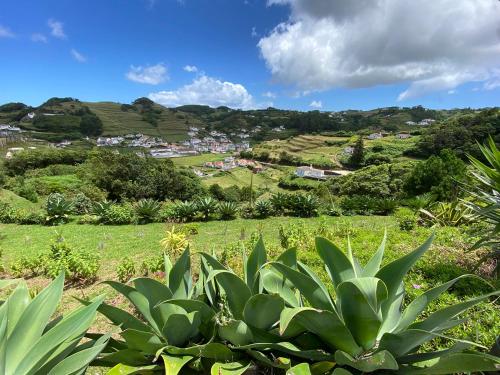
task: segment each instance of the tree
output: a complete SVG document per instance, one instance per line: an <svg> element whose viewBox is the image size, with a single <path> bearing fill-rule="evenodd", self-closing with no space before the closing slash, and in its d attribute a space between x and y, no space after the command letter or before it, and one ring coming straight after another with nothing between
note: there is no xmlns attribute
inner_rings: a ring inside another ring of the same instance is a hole
<svg viewBox="0 0 500 375"><path fill-rule="evenodd" d="M362 136L359 136L359 137L354 147L353 152L350 158L349 159L349 164L354 167L358 167L362 166L364 162L365 156L364 144Z"/></svg>
<svg viewBox="0 0 500 375"><path fill-rule="evenodd" d="M80 124L80 131L82 135L89 136L98 136L102 134L103 128L103 124L99 117L92 113L93 114L86 114L82 116Z"/></svg>

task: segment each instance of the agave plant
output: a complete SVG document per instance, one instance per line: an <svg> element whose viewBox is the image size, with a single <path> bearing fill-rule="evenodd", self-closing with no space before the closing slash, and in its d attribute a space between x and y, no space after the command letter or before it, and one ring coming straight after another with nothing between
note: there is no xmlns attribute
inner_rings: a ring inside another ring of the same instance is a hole
<svg viewBox="0 0 500 375"><path fill-rule="evenodd" d="M328 240L320 237L316 238L316 248L324 264L336 297L331 296L327 287L314 272L299 264L297 269L280 262L270 263L272 267L282 274L301 294L309 305L285 309L280 318L280 331L282 335L302 333L308 335L312 334L319 338L323 344L322 349L334 354L336 364L342 368L335 374L364 373L379 371L409 374L444 374L473 371L494 371L500 364L499 358L467 350L475 343L457 340L456 344L448 349L430 352L421 352L422 345L437 337L443 337L445 331L463 322L458 316L471 307L495 295L500 295L500 290L450 306L429 314L420 321L415 321L426 309L428 305L460 279L475 276L465 275L428 290L403 308L405 294L403 281L406 274L415 263L431 246L433 235L422 246L402 257L380 268L385 248L385 237L376 253L363 268L355 257L349 245L346 254Z"/></svg>
<svg viewBox="0 0 500 375"><path fill-rule="evenodd" d="M174 219L180 222L188 222L193 220L198 212L198 207L194 202L186 201L184 202L178 202L174 204L171 208L171 214Z"/></svg>
<svg viewBox="0 0 500 375"><path fill-rule="evenodd" d="M46 207L47 215L46 222L51 225L55 225L60 224L66 222L73 209L73 205L71 201L65 199L64 195L57 193L53 193L48 196L46 203Z"/></svg>
<svg viewBox="0 0 500 375"><path fill-rule="evenodd" d="M109 209L113 206L114 202L105 200L100 202L95 202L92 207L92 214L99 217L105 217Z"/></svg>
<svg viewBox="0 0 500 375"><path fill-rule="evenodd" d="M485 246L491 249L486 258L493 258L496 262L496 270L497 277L500 273L500 153L493 139L490 137L487 145L479 146L485 159L487 160L487 165L471 156L469 158L474 168L473 175L478 184L477 188L471 187L468 189L474 200L466 203L473 212L475 216L487 222L489 226L481 235L481 239L473 246L472 250Z"/></svg>
<svg viewBox="0 0 500 375"><path fill-rule="evenodd" d="M263 218L261 219L267 218L272 215L274 211L273 206L273 205L270 200L260 200L256 202L255 207L255 213L258 218Z"/></svg>
<svg viewBox="0 0 500 375"><path fill-rule="evenodd" d="M318 215L319 201L317 197L313 195L309 194L305 195L297 194L290 197L290 207L293 215L300 217L312 217Z"/></svg>
<svg viewBox="0 0 500 375"><path fill-rule="evenodd" d="M20 280L17 286L7 299L0 306L0 373L7 375L47 374L51 375L78 374L84 373L89 364L105 347L110 335L104 335L95 340L81 341L83 337L95 318L97 309L103 301L103 297L98 297L80 308L64 316L51 320L61 299L64 283L64 273L61 273L49 286L32 298L25 282ZM2 282L0 287L10 283Z"/></svg>
<svg viewBox="0 0 500 375"><path fill-rule="evenodd" d="M474 220L473 219L472 210L459 201L452 202L436 202L428 209L419 209L420 217L424 223L436 224L440 226L453 226L453 227L467 224Z"/></svg>
<svg viewBox="0 0 500 375"><path fill-rule="evenodd" d="M279 192L274 194L270 197L270 201L273 206L275 212L279 214L283 214L288 209L289 205L290 198L290 194L288 194Z"/></svg>
<svg viewBox="0 0 500 375"><path fill-rule="evenodd" d="M142 199L134 204L134 209L138 219L139 224L145 224L153 222L157 219L159 213L161 208L161 203L155 200L151 199Z"/></svg>
<svg viewBox="0 0 500 375"><path fill-rule="evenodd" d="M104 303L99 307L99 311L121 329L120 335L122 339L110 341L107 347L94 363L101 366L113 367L108 374L177 374L191 366L191 371L202 371L208 367L226 365L238 357L225 346L212 341L215 331L214 319L215 311L203 301L203 278L196 283L192 282L190 254L187 248L174 265L165 254L165 273L164 282L148 278L137 278L132 281L133 286L111 281L105 282L129 300L139 315L140 319L124 310Z"/></svg>
<svg viewBox="0 0 500 375"><path fill-rule="evenodd" d="M196 202L196 206L198 211L201 213L204 220L208 220L213 213L217 212L218 207L218 203L214 198L210 197L202 197L204 198L199 198Z"/></svg>
<svg viewBox="0 0 500 375"><path fill-rule="evenodd" d="M239 209L238 205L234 202L221 202L218 204L218 208L217 210L222 220L230 220L234 219L238 215Z"/></svg>

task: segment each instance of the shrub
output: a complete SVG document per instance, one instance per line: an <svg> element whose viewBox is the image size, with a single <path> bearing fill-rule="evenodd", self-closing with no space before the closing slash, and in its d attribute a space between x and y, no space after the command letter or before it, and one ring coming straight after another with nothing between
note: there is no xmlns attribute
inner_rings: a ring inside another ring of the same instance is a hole
<svg viewBox="0 0 500 375"><path fill-rule="evenodd" d="M410 209L404 207L397 210L396 209L395 215L394 215L397 220L400 230L405 231L410 231L414 229L417 223L417 218L415 212Z"/></svg>
<svg viewBox="0 0 500 375"><path fill-rule="evenodd" d="M459 226L471 223L474 219L472 214L472 210L459 201L453 202L436 202L427 209L419 209L420 219L423 223L429 225L452 226Z"/></svg>
<svg viewBox="0 0 500 375"><path fill-rule="evenodd" d="M102 201L93 203L91 213L96 216L101 217L101 218L106 216L108 210L112 207L114 203L110 201L104 200Z"/></svg>
<svg viewBox="0 0 500 375"><path fill-rule="evenodd" d="M234 202L220 202L218 205L218 210L217 210L219 215L222 220L230 220L235 219L238 213L239 209L238 205Z"/></svg>
<svg viewBox="0 0 500 375"><path fill-rule="evenodd" d="M178 202L173 205L170 209L170 216L177 221L182 222L188 222L193 220L196 216L198 212L198 206L193 202L187 201L185 202Z"/></svg>
<svg viewBox="0 0 500 375"><path fill-rule="evenodd" d="M273 205L270 200L260 200L255 203L255 217L262 219L268 218L268 217L272 216L274 212L274 208Z"/></svg>
<svg viewBox="0 0 500 375"><path fill-rule="evenodd" d="M177 232L174 225L170 230L166 230L165 235L160 241L160 244L165 252L172 255L177 256L188 246L187 236L182 230Z"/></svg>
<svg viewBox="0 0 500 375"><path fill-rule="evenodd" d="M62 194L54 193L49 195L46 202L46 208L47 216L46 220L47 224L52 225L56 225L64 223L68 221L69 215L73 212L73 207L72 202L68 201Z"/></svg>
<svg viewBox="0 0 500 375"><path fill-rule="evenodd" d="M0 347L9 349L3 351L1 367L4 374L55 374L84 373L89 365L107 344L110 334L104 335L97 339L89 338L82 339L94 320L98 308L103 300L102 296L88 302L88 306L83 306L63 316L52 318L56 313L64 289L64 274L62 273L48 286L33 298L24 281L19 281L17 287L3 303L3 308L8 306L10 315L3 314L1 321L4 330L0 336Z"/></svg>
<svg viewBox="0 0 500 375"><path fill-rule="evenodd" d="M279 214L283 214L289 206L289 201L290 195L285 193L278 192L278 193L273 194L270 198L270 202L272 203L275 213L279 215Z"/></svg>
<svg viewBox="0 0 500 375"><path fill-rule="evenodd" d="M134 263L131 258L127 257L126 256L119 264L116 271L117 273L118 280L123 283L125 283L129 281L132 277L134 277L136 272Z"/></svg>
<svg viewBox="0 0 500 375"><path fill-rule="evenodd" d="M216 200L211 197L202 197L204 198L200 198L196 201L196 205L198 212L200 212L204 220L209 220L212 214L216 212L218 208L218 204Z"/></svg>
<svg viewBox="0 0 500 375"><path fill-rule="evenodd" d="M133 208L129 205L126 204L122 205L117 204L113 204L105 211L104 216L101 216L101 222L108 225L125 225L134 223L136 220Z"/></svg>
<svg viewBox="0 0 500 375"><path fill-rule="evenodd" d="M38 202L39 197L35 188L32 184L26 183L22 183L22 185L14 189L14 192L21 197L22 197L34 203Z"/></svg>
<svg viewBox="0 0 500 375"><path fill-rule="evenodd" d="M0 222L6 224L8 224L15 223L16 219L16 212L14 208L9 204L5 202L0 202Z"/></svg>
<svg viewBox="0 0 500 375"><path fill-rule="evenodd" d="M77 223L83 225L96 225L100 223L101 222L101 218L99 216L86 214L79 217Z"/></svg>
<svg viewBox="0 0 500 375"><path fill-rule="evenodd" d="M140 271L143 276L147 276L153 274L155 274L159 272L163 272L165 269L164 257L162 253L144 260L141 264Z"/></svg>
<svg viewBox="0 0 500 375"><path fill-rule="evenodd" d="M21 209L15 211L15 223L21 225L41 225L46 223L46 217L43 212L35 211L29 211Z"/></svg>
<svg viewBox="0 0 500 375"><path fill-rule="evenodd" d="M145 224L155 222L158 218L159 213L161 208L161 204L159 202L152 199L143 199L138 201L134 206L135 213L137 217L139 224Z"/></svg>
<svg viewBox="0 0 500 375"><path fill-rule="evenodd" d="M292 216L303 217L313 217L318 215L319 201L317 197L313 195L308 194L308 195L297 194L295 195L291 195L289 203L290 207L290 213Z"/></svg>
<svg viewBox="0 0 500 375"><path fill-rule="evenodd" d="M334 203L332 203L326 208L325 213L325 214L329 216L338 217L343 215L343 211L341 207L338 205Z"/></svg>
<svg viewBox="0 0 500 375"><path fill-rule="evenodd" d="M80 215L87 214L91 213L93 208L93 201L83 193L78 193L73 199L73 205L74 211L75 213Z"/></svg>

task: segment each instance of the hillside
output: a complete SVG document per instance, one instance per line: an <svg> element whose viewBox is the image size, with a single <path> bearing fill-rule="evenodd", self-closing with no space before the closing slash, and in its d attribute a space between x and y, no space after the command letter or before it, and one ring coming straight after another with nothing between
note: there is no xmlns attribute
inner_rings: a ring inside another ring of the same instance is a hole
<svg viewBox="0 0 500 375"><path fill-rule="evenodd" d="M391 132L406 130L418 131L422 128L408 125L409 121L416 123L426 119L431 119L437 122L476 112L470 109L444 110L430 110L420 106L408 108L392 107L375 109L367 111L353 110L337 112L323 112L317 111L303 112L270 108L258 110L235 110L225 107L212 108L200 105L186 105L175 108L167 108L157 104L146 98L140 98L129 104L109 102L82 102L74 98L52 98L35 109L22 103L10 103L0 106L0 124L6 123L19 126L35 138L56 141L64 139L81 139L86 137L111 136L141 133L147 135L161 137L170 142L187 140L189 127L198 127L201 137L214 130L225 133L232 139L238 139L243 132L254 142L258 142L320 132L348 136L357 133L383 130Z"/></svg>

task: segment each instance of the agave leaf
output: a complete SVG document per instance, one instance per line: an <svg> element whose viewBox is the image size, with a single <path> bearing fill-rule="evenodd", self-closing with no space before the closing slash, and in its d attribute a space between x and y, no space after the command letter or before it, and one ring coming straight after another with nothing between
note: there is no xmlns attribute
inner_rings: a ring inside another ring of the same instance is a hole
<svg viewBox="0 0 500 375"><path fill-rule="evenodd" d="M173 294L170 288L156 280L151 278L142 277L140 278L136 278L132 280L135 288L138 292L142 294L148 299L150 306L154 307L156 305L161 302L172 298Z"/></svg>
<svg viewBox="0 0 500 375"><path fill-rule="evenodd" d="M240 375L244 374L246 370L250 367L250 361L239 361L235 362L225 363L217 362L212 366L211 371L211 375Z"/></svg>
<svg viewBox="0 0 500 375"><path fill-rule="evenodd" d="M344 323L335 312L325 311L304 307L287 310L282 314L280 322L280 332L286 332L287 327L291 324L295 322L322 339L325 343L329 345L331 349L340 349L357 356L362 352L362 348L358 345L351 333Z"/></svg>
<svg viewBox="0 0 500 375"><path fill-rule="evenodd" d="M254 287L255 283L259 269L267 262L267 257L265 248L262 236L260 236L253 250L250 254L246 263L245 272L245 280L246 284L251 291Z"/></svg>
<svg viewBox="0 0 500 375"><path fill-rule="evenodd" d="M236 275L230 271L222 270L214 270L207 280L216 279L217 282L223 290L227 299L229 309L235 319L243 319L243 312L246 302L248 301L252 294L247 285Z"/></svg>
<svg viewBox="0 0 500 375"><path fill-rule="evenodd" d="M438 351L421 353L411 354L399 357L398 359L398 363L403 364L409 364L419 362L425 362L437 358L443 357L450 354L461 352L471 347L471 344L466 342L457 342L450 348Z"/></svg>
<svg viewBox="0 0 500 375"><path fill-rule="evenodd" d="M325 238L317 237L316 240L316 248L321 258L324 262L335 288L342 282L351 279L355 277L354 266L350 259L336 246L331 242Z"/></svg>
<svg viewBox="0 0 500 375"><path fill-rule="evenodd" d="M385 317L389 310L393 301L400 297L398 292L405 276L410 269L416 262L430 247L434 238L434 233L426 240L427 241L415 250L408 254L386 265L377 272L376 277L382 280L386 286L388 291L388 298L384 303L382 307L384 316Z"/></svg>
<svg viewBox="0 0 500 375"><path fill-rule="evenodd" d="M169 256L164 251L164 269L165 275L164 277L166 286L170 288L169 283L169 279L171 271L173 266Z"/></svg>
<svg viewBox="0 0 500 375"><path fill-rule="evenodd" d="M295 366L286 371L286 375L312 375L310 368L308 363L302 363L300 364Z"/></svg>
<svg viewBox="0 0 500 375"><path fill-rule="evenodd" d="M158 321L158 325L162 327L162 334L164 338L165 336L164 328L167 326L167 322L170 317L175 314L186 315L187 311L181 307L177 305L171 304L167 302L158 304L155 308L154 306L155 314L159 317Z"/></svg>
<svg viewBox="0 0 500 375"><path fill-rule="evenodd" d="M448 321L464 311L485 300L491 297L500 295L500 290L497 291L456 304L442 309L435 312L431 314L425 319L423 321L412 324L408 327L411 329L417 329L427 331L436 331L438 332L444 330L443 325L445 325Z"/></svg>
<svg viewBox="0 0 500 375"><path fill-rule="evenodd" d="M224 340L228 341L234 345L239 346L243 346L253 342L253 335L251 330L249 326L244 322L240 320L232 320L218 327L219 336Z"/></svg>
<svg viewBox="0 0 500 375"><path fill-rule="evenodd" d="M197 345L186 348L180 348L176 347L166 346L163 351L166 353L176 356L186 356L186 355L199 358L207 358L212 359L216 361L234 361L239 359L239 355L231 351L227 346L220 343L211 342L203 345Z"/></svg>
<svg viewBox="0 0 500 375"><path fill-rule="evenodd" d="M300 272L308 276L312 279L313 279L316 284L321 288L324 294L330 296L330 295L327 288L323 282L321 280L318 275L307 266L301 262L298 262L298 267ZM330 301L333 307L335 307L335 303L333 302L331 298L330 297Z"/></svg>
<svg viewBox="0 0 500 375"><path fill-rule="evenodd" d="M277 262L268 263L286 277L301 293L309 302L315 308L326 310L333 310L334 308L330 296L324 292L323 288L312 278L298 271Z"/></svg>
<svg viewBox="0 0 500 375"><path fill-rule="evenodd" d="M284 300L279 295L271 295L259 294L251 297L246 304L243 312L243 316L246 323L254 327L265 330L270 329L280 319L280 315L285 306Z"/></svg>
<svg viewBox="0 0 500 375"><path fill-rule="evenodd" d="M299 301L295 293L292 289L293 284L292 284L281 274L272 269L261 269L260 274L261 274L262 282L264 288L268 293L272 294L276 294L282 297L285 302L290 306L295 307L299 307L300 305Z"/></svg>
<svg viewBox="0 0 500 375"><path fill-rule="evenodd" d="M424 343L438 336L437 335L427 331L414 329L409 329L396 334L388 333L384 334L380 342L379 348L389 351L397 358L412 352Z"/></svg>
<svg viewBox="0 0 500 375"><path fill-rule="evenodd" d="M28 289L26 283L23 281L21 281L10 295L6 303L8 303L8 308L7 317L8 321L7 332L7 338L11 334L17 323L25 310L31 301Z"/></svg>
<svg viewBox="0 0 500 375"><path fill-rule="evenodd" d="M355 358L348 354L340 350L335 353L335 358L338 365L343 366L349 366L363 372L372 372L380 370L398 370L399 368L397 361L396 361L389 351L383 350L369 356L359 358Z"/></svg>
<svg viewBox="0 0 500 375"><path fill-rule="evenodd" d="M169 287L173 294L173 298L179 299L180 298L190 298L192 291L191 265L190 258L190 252L188 246L183 253L173 266L169 275Z"/></svg>
<svg viewBox="0 0 500 375"><path fill-rule="evenodd" d="M0 318L0 374L5 374L6 353L7 343L7 316L5 312Z"/></svg>
<svg viewBox="0 0 500 375"><path fill-rule="evenodd" d="M382 317L380 311L380 306L387 298L387 289L381 280L373 277L366 277L353 279L341 283L337 289L338 298L342 301L340 305L344 321L358 344L362 346L365 350L369 350L375 345L378 333L382 323Z"/></svg>
<svg viewBox="0 0 500 375"><path fill-rule="evenodd" d="M113 365L117 363L121 363L128 366L142 366L151 363L151 355L149 358L140 352L136 350L130 349L124 349L122 350L116 351L109 353L102 353L98 361L99 365L109 366L109 363Z"/></svg>
<svg viewBox="0 0 500 375"><path fill-rule="evenodd" d="M94 360L100 352L104 349L111 334L103 336L98 340L90 347L79 351L67 357L61 361L55 366L52 369L47 375L69 375L77 373L86 369L92 360Z"/></svg>
<svg viewBox="0 0 500 375"><path fill-rule="evenodd" d="M134 367L136 366L130 366L123 364L118 364L108 371L106 375L152 375L158 373L158 371L163 370L161 366L156 365L142 366Z"/></svg>
<svg viewBox="0 0 500 375"><path fill-rule="evenodd" d="M329 374L336 364L335 362L327 361L323 361L321 362L317 362L311 365L310 367L312 375L320 375Z"/></svg>
<svg viewBox="0 0 500 375"><path fill-rule="evenodd" d="M104 295L95 299L92 303L87 306L83 306L74 311L64 318L54 327L47 332L32 344L29 351L25 352L22 361L16 368L14 373L22 374L36 371L40 367L52 356L64 350L64 346L69 346L74 342L75 338L81 337L90 326L94 319L97 311L98 306L103 302Z"/></svg>
<svg viewBox="0 0 500 375"><path fill-rule="evenodd" d="M194 358L191 356L185 356L177 357L166 354L162 354L161 356L162 356L164 362L165 370L165 375L175 375L179 374L184 366Z"/></svg>
<svg viewBox="0 0 500 375"><path fill-rule="evenodd" d="M141 293L134 288L130 286L114 281L106 281L103 283L110 285L114 289L125 296L135 307L139 311L149 324L154 331L159 335L161 335L161 330L153 315L152 310L155 305L150 305L149 301L146 296Z"/></svg>
<svg viewBox="0 0 500 375"><path fill-rule="evenodd" d="M47 323L55 311L61 298L64 284L64 272L62 272L52 283L35 297L20 317L16 326L9 337L6 349L6 356L9 360L5 367L6 374L13 374L15 370L22 362L27 352L29 352L35 342L41 337Z"/></svg>
<svg viewBox="0 0 500 375"><path fill-rule="evenodd" d="M500 358L485 354L473 353L456 353L427 362L430 366L421 367L414 367L405 369L402 374L421 375L448 374L457 373L475 372L484 371L497 371L500 367ZM419 364L422 366L423 363Z"/></svg>
<svg viewBox="0 0 500 375"><path fill-rule="evenodd" d="M387 236L387 230L385 230L383 240L375 254L371 258L366 265L362 272L362 277L373 277L377 274L380 269L380 267L384 254L386 244Z"/></svg>
<svg viewBox="0 0 500 375"><path fill-rule="evenodd" d="M0 289L6 288L7 287L13 284L14 284L20 280L18 279L6 279L4 280L0 280Z"/></svg>
<svg viewBox="0 0 500 375"><path fill-rule="evenodd" d="M277 261L282 263L291 268L295 269L297 266L297 248L293 247L289 249L288 249L282 253L281 254L278 258Z"/></svg>
<svg viewBox="0 0 500 375"><path fill-rule="evenodd" d="M398 324L394 331L395 332L399 332L405 329L416 320L419 315L426 309L429 304L452 286L458 281L465 278L477 278L483 280L479 277L474 275L463 275L433 288L425 292L416 298L408 305L404 311Z"/></svg>
<svg viewBox="0 0 500 375"><path fill-rule="evenodd" d="M163 329L164 336L166 337L169 345L176 346L183 346L192 337L197 334L201 322L200 313L198 312L193 312L186 314L172 314L168 319Z"/></svg>
<svg viewBox="0 0 500 375"><path fill-rule="evenodd" d="M291 366L291 361L289 358L281 357L274 357L270 359L263 353L258 351L252 350L248 350L247 353L249 355L259 362L261 362L265 365L270 367L284 369L289 369Z"/></svg>
<svg viewBox="0 0 500 375"><path fill-rule="evenodd" d="M279 342L277 343L253 343L246 345L241 346L235 349L241 350L245 350L274 351L278 351L295 357L302 358L314 361L322 361L330 363L334 360L334 356L320 349L304 350L289 342Z"/></svg>
<svg viewBox="0 0 500 375"><path fill-rule="evenodd" d="M150 332L139 331L131 329L124 330L120 334L124 339L129 349L137 350L144 353L153 355L161 348L165 345L158 337L158 336Z"/></svg>
<svg viewBox="0 0 500 375"><path fill-rule="evenodd" d="M205 303L203 301L186 299L173 299L165 302L174 305L176 305L184 309L188 313L196 311L200 312L201 316L201 320L205 322L211 320L215 314L214 310Z"/></svg>
<svg viewBox="0 0 500 375"><path fill-rule="evenodd" d="M353 375L352 373L347 370L340 368L335 368L335 369L332 374L333 375Z"/></svg>

